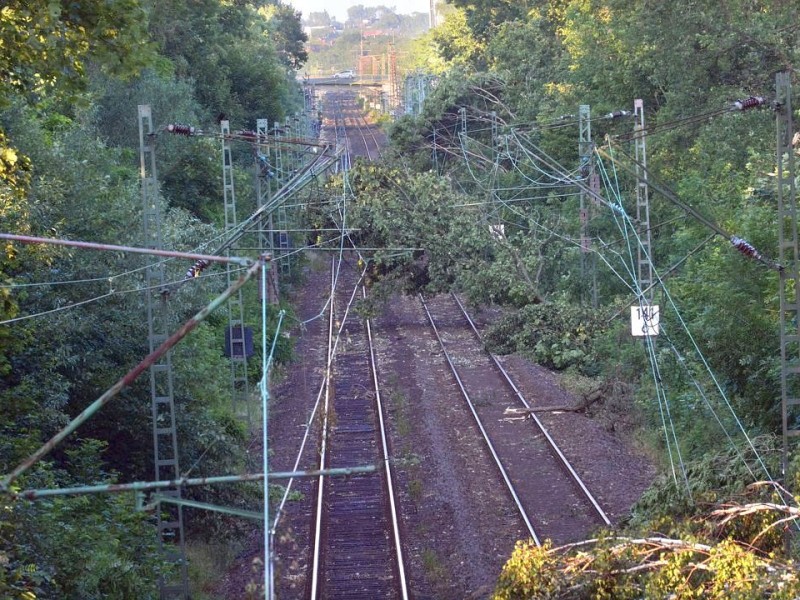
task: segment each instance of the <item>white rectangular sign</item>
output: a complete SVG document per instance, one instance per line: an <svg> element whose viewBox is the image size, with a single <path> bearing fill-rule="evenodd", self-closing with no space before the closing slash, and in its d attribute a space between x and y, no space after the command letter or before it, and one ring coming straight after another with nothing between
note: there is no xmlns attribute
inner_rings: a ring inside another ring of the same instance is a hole
<svg viewBox="0 0 800 600"><path fill-rule="evenodd" d="M637 337L654 336L659 334L659 322L660 314L658 305L650 306L646 305L636 306L631 307L631 329L632 335Z"/></svg>

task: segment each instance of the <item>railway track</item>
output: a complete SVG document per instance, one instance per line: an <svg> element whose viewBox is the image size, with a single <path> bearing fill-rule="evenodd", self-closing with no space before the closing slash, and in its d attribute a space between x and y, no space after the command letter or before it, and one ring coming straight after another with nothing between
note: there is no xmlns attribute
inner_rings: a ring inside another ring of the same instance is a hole
<svg viewBox="0 0 800 600"><path fill-rule="evenodd" d="M317 486L314 532L311 548L311 569L307 581L307 598L378 600L383 599L407 599L408 595L389 458L389 452L376 376L375 355L372 347L371 328L352 309L354 299L360 288L352 268L344 265L338 273L334 261L331 272L332 301L329 319L327 382L321 416L320 469L370 464L383 465L377 472L343 477L320 477Z"/></svg>
<svg viewBox="0 0 800 600"><path fill-rule="evenodd" d="M484 350L476 327L456 296L441 296L428 302L420 295L420 301L459 388L503 480L507 493L511 496L528 531L538 545L546 537L560 543L581 539L592 528L611 524L604 511L535 414L529 404L498 360ZM507 407L518 407L529 411L525 420L508 418Z"/></svg>
<svg viewBox="0 0 800 600"><path fill-rule="evenodd" d="M373 124L368 123L363 112L356 106L356 110L352 111L351 115L348 119L351 127L355 128L364 144L365 156L368 160L376 160L382 157L382 148L385 143L384 139L376 134L377 126Z"/></svg>
<svg viewBox="0 0 800 600"><path fill-rule="evenodd" d="M425 598L481 588L485 578L463 573L457 563L480 564L489 580L500 556L506 556L516 538L531 536L537 543L546 538L560 544L585 538L591 530L610 521L532 411L525 420L510 420L504 410L510 406L531 408L517 388L501 370L501 364L485 352L474 327L454 298L440 297L426 302L418 314L431 322L469 409L455 430L456 444L447 449L443 443L416 468L414 447L397 450L409 459L398 464L404 521L397 521L389 450L371 336L371 324L353 313L352 304L360 292L354 268L343 263L339 274L331 270L332 309L328 313L328 361L319 412L305 430L320 436L316 446L320 457L311 468L331 469L368 464L385 466L375 473L314 479L303 503L309 510L293 509L298 518L306 517L308 536L297 537L300 552L294 578L306 599L409 598L409 586ZM483 473L486 486L464 483L462 498L474 496L465 506L448 496L439 505L443 528L431 531L422 539L412 514L440 521L419 502L427 501L429 491L459 490L461 478L475 476L471 462L462 467L456 458L473 428L466 419L475 421L492 450L474 452L494 456ZM367 140L377 141L358 119L359 110L352 97L342 98L327 95L328 130L340 143L345 137L363 142L366 158L373 158ZM454 574L461 573L462 583L442 587L430 577L432 550L446 547L454 550L453 560L442 558ZM482 540L475 522L499 524L495 530L505 541ZM407 338L411 355L428 355L433 351L412 333ZM449 469L441 484L427 480L422 488L422 469ZM398 379L388 379L388 395L394 421L399 387ZM404 566L400 532L414 533L408 556L409 566ZM395 443L406 443L398 439L398 423L392 422ZM295 519L295 531L306 529ZM421 416L415 404L407 408ZM415 327L429 327L422 319ZM462 403L455 396L454 411ZM433 344L430 330L424 337ZM456 453L444 459L441 452ZM500 473L496 484L491 473Z"/></svg>
<svg viewBox="0 0 800 600"><path fill-rule="evenodd" d="M333 115L333 126L336 132L335 139L339 141L346 140L349 155L356 157L362 157L368 160L378 160L382 155L381 149L385 144L385 138L376 125L368 123L361 108L358 104L353 92L329 92L326 96L326 110Z"/></svg>

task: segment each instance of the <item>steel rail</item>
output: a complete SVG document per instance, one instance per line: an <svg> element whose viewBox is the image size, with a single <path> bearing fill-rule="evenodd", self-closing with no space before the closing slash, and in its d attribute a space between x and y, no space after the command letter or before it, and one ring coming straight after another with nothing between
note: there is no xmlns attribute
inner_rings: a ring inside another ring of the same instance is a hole
<svg viewBox="0 0 800 600"><path fill-rule="evenodd" d="M345 157L347 164L347 169L349 169L351 165L351 158L352 150L349 136L347 136L347 118L346 118L342 107L342 103L340 99L336 99L334 117L335 132L337 143L340 139L340 132L344 139Z"/></svg>
<svg viewBox="0 0 800 600"><path fill-rule="evenodd" d="M335 301L337 285L341 281L333 259L331 266L331 299L329 318L327 413L334 411L334 395L344 402L335 409L337 416L336 422L325 419L320 461L326 466L342 460L346 461L364 452L372 456L380 452L384 479L363 480L354 487L340 488L332 484L331 480L321 478L318 484L310 569L307 590L309 599L347 597L343 591L352 577L353 597L366 598L365 593L382 597L391 590L392 597L408 600L410 596L403 551L394 485L391 481L389 447L377 373L377 362L371 325L361 326L355 336L360 339L358 349L337 353L338 338L347 326L349 313L360 287L362 296L366 296L362 274L354 286L344 309ZM364 376L372 379L374 393L361 383ZM335 381L333 373L336 363L342 369L340 382ZM351 399L348 390L354 386L362 391ZM338 430L343 435L334 447L332 440ZM351 534L360 522L364 526L363 530ZM376 420L371 416L364 420L374 410L378 412ZM335 383L339 394L333 393ZM356 553L351 557L349 548Z"/></svg>
<svg viewBox="0 0 800 600"><path fill-rule="evenodd" d="M506 370L494 354L484 349L517 397L529 412L530 416L547 441L550 446L572 478L581 490L605 524L610 526L611 522L596 500L572 466L557 444L533 410ZM483 344L483 339L461 301L455 294L451 293L451 295L458 305L476 337Z"/></svg>
<svg viewBox="0 0 800 600"><path fill-rule="evenodd" d="M383 155L380 149L380 144L373 130L369 125L363 115L358 109L351 106L352 102L352 98L346 99L336 98L335 103L335 112L334 117L338 132L339 123L344 130L357 131L364 145L364 150L367 160L371 161L374 160L373 155L378 159ZM365 128L372 139L372 147L365 132ZM349 147L348 152L352 153Z"/></svg>
<svg viewBox="0 0 800 600"><path fill-rule="evenodd" d="M361 115L357 113L355 117L351 116L345 118L346 127L355 128L361 138L364 145L364 151L366 154L367 161L372 161L372 153L366 136L360 122L362 119ZM348 119L351 123L351 125L347 125Z"/></svg>
<svg viewBox="0 0 800 600"><path fill-rule="evenodd" d="M503 478L511 496L535 544L541 547L541 542L534 529L517 493L494 447L471 399L446 348L442 338L422 294L417 294L448 364L464 397L487 446Z"/></svg>
<svg viewBox="0 0 800 600"><path fill-rule="evenodd" d="M373 151L379 159L382 155L379 143L374 132L367 122L362 112L358 109L350 111L355 113L355 116L345 117L345 124L349 120L356 129L363 142L367 160L373 161ZM373 146L371 151L370 144L364 132L365 128L372 139Z"/></svg>
<svg viewBox="0 0 800 600"><path fill-rule="evenodd" d="M335 259L331 260L331 285L329 313L328 342L325 378L325 388L321 437L320 458L320 470L324 469L327 458L328 424L331 390L331 375L333 360L333 340L335 293L336 282L335 273ZM317 598L319 582L321 535L324 488L324 478L321 474L317 483L317 493L315 526L312 555L312 574L310 596L312 600Z"/></svg>
<svg viewBox="0 0 800 600"><path fill-rule="evenodd" d="M370 360L370 365L375 393L375 399L379 423L385 477L390 507L390 511L398 573L398 577L401 589L401 596L403 600L408 600L408 588L404 564L403 555L395 497L388 444L377 372L377 367L370 319L366 319L366 328ZM366 288L362 285L362 298L367 299Z"/></svg>
<svg viewBox="0 0 800 600"><path fill-rule="evenodd" d="M375 131L371 124L367 122L366 118L364 117L363 113L359 113L358 119L362 121L366 127L367 130L374 143L374 149L377 154L377 158L381 158L383 156L383 152L381 150L381 145L375 134ZM371 153L367 150L369 159L372 160ZM365 139L365 145L368 149L368 145ZM359 126L360 130L362 128Z"/></svg>
<svg viewBox="0 0 800 600"><path fill-rule="evenodd" d="M315 402L304 428L305 430L295 461L293 469L297 472L313 427L320 404L323 400L327 383L327 379L323 376L317 393ZM294 481L291 477L287 484L281 501L276 511L275 518L273 522L271 534L274 537L290 492ZM336 343L334 343L333 350L328 358L326 370L331 366L332 355L335 354ZM343 329L343 323L337 332L337 340ZM315 475L323 474L327 472L316 471ZM324 307L318 317L324 314L325 307ZM332 272L334 279L336 278L335 270ZM271 472L270 477L275 477Z"/></svg>

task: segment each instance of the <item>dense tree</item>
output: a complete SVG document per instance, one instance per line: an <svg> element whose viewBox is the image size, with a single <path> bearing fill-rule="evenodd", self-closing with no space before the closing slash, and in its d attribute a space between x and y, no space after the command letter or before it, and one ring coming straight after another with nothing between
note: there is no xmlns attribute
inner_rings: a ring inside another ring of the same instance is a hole
<svg viewBox="0 0 800 600"><path fill-rule="evenodd" d="M437 47L439 55L449 66L458 67L482 68L485 66L484 59L484 43L475 37L473 30L469 29L466 14L462 11L458 10L447 13L443 23L433 31L433 40Z"/></svg>
<svg viewBox="0 0 800 600"><path fill-rule="evenodd" d="M305 48L305 43L309 40L302 28L300 13L287 5L280 4L275 6L266 7L259 10L258 14L266 20L268 27L266 32L272 40L277 51L283 62L291 69L296 70L301 68L308 59L308 54Z"/></svg>
<svg viewBox="0 0 800 600"><path fill-rule="evenodd" d="M520 351L553 368L569 369L641 415L655 432L661 425L655 385L668 386L689 489L677 488L670 477L637 506L634 535L563 549L520 547L503 574L497 597L593 597L723 595L733 590L742 598L797 594L795 580L783 559L774 526L780 501L767 510L729 506L711 517L696 508L735 495L753 476L730 466L757 463L746 448L720 456L720 433L697 416L710 407L707 391L722 387L749 431L774 431L777 415L777 283L774 274L746 260L662 198L652 197L653 257L680 312L663 315L668 341L658 343L659 378L652 380L642 345L631 341L618 316L632 303L633 236L619 215L634 213L635 181L604 159L603 195L616 209L592 208L589 228L607 262L598 266L598 308L586 302L588 280L577 242L581 233L576 187L564 183L578 174L576 105L591 104L595 141L608 137L618 157L630 150L631 122L604 117L643 97L649 126L648 163L652 171L711 219L774 256L776 243L773 122L770 112L727 112L736 98L771 94L773 72L797 64L797 7L792 2L700 2L681 0L671 3L565 0L529 2L454 0L455 8L425 42L426 54L413 64L439 73L421 116L396 122L388 165L357 165L348 176L356 197L348 216L356 244L387 248L371 257L373 292L460 289L474 302L502 304L505 315L487 339L495 351ZM103 241L138 242L135 104L152 104L160 122L185 121L210 131L222 112L238 127L250 129L255 118L281 119L294 109L292 72L306 60L298 13L278 2L223 1L28 3L11 0L0 11L0 197L0 218L10 231ZM144 352L143 306L136 273L143 260L4 244L0 258L0 321L50 309L72 307L47 316L0 325L0 471L7 471L91 400ZM4 498L0 504L0 594L4 597L152 597L152 575L162 568L147 523L128 512L128 498L81 499L29 505ZM223 319L213 318L174 354L181 453L202 475L241 468L244 427L229 414L219 336ZM140 383L67 444L20 483L40 487L148 476L151 456L146 388ZM199 137L159 141L166 243L191 250L217 233L211 223L219 219L218 143ZM212 279L176 294L173 317L177 323L217 290ZM356 28L338 39L326 68L351 68L362 39ZM310 203L309 220L316 227L342 223L321 204ZM250 494L214 491L199 499L240 505ZM378 10L356 6L350 20L378 19ZM664 534L642 554L640 541L655 528ZM83 561L93 565L90 576L74 568ZM216 532L221 522L208 519L203 528ZM727 413L714 426L735 425ZM252 176L236 167L236 183ZM386 26L397 15L382 7ZM771 492L752 500L771 505ZM683 322L696 334L693 341L681 329Z"/></svg>
<svg viewBox="0 0 800 600"><path fill-rule="evenodd" d="M452 4L459 8L464 10L466 21L476 38L485 43L488 39L494 35L496 28L506 22L524 19L529 11L538 3L529 1L519 2L512 0L452 0Z"/></svg>
<svg viewBox="0 0 800 600"><path fill-rule="evenodd" d="M520 550L510 562L497 598L667 597L673 595L753 598L796 594L785 563L794 556L777 553L775 566L750 547L760 530L747 529L720 539L681 520L690 516L706 524L713 519L688 507L731 497L752 481L756 459L740 448L710 465L702 460L748 435L778 430L780 399L776 276L757 262L748 261L702 223L654 192L650 200L653 259L669 293L655 293L662 310L662 334L651 357L632 339L622 317L635 300L636 254L635 210L636 182L621 165L632 166L631 121L623 117L635 98L643 98L648 126L648 165L653 175L715 224L742 237L771 258L777 254L774 117L770 111L736 112L733 102L754 95L771 98L775 70L792 70L797 62L797 6L783 2L729 2L723 14L708 2L653 3L560 1L519 3L454 1L462 13L435 32L415 65L440 74L419 117L402 117L393 127L391 160L405 169L440 172L463 199L450 205L459 219L469 213L475 230L493 228L481 252L467 252L472 234L451 241L455 258L441 282L479 302L502 303L505 315L488 334L491 349L526 353L542 364L590 377L599 398L637 411L648 428L641 434L687 475L685 487L670 479L657 501L645 502L636 510L654 519L632 530L633 539L645 538L653 528L668 534L654 564L639 561L638 545L611 540L573 549ZM606 205L588 207L587 233L595 240L595 253L582 258L577 244L582 234L577 188L557 190L567 179L587 176L578 166L577 105L591 105L594 142L606 148L597 164ZM413 277L420 265L396 264L384 276L420 285L437 286ZM354 213L370 230L386 226L379 212ZM790 509L780 508L753 521L765 527ZM400 207L386 207L387 218L415 202L399 197ZM597 273L595 309L589 303L592 271ZM658 439L658 429L675 429L675 440ZM418 243L416 219L403 234ZM669 422L664 416L659 393L669 402ZM729 470L744 463L747 469L731 478ZM701 534L705 550L690 547ZM659 518L676 524L670 532ZM759 447L761 458L774 451Z"/></svg>
<svg viewBox="0 0 800 600"><path fill-rule="evenodd" d="M510 21L499 26L496 36L488 44L486 50L487 58L492 70L502 77L505 85L504 100L517 109L517 119L524 122L534 120L543 113L547 114L550 110L548 104L552 99L551 85L563 79L567 75L563 59L564 55L554 23L545 17L535 16L526 20Z"/></svg>
<svg viewBox="0 0 800 600"><path fill-rule="evenodd" d="M147 24L146 12L137 0L123 0L108 2L87 2L65 5L59 2L39 3L19 2L11 0L0 7L0 45L4 50L0 59L0 108L7 109L16 99L29 104L64 98L74 99L85 89L87 66L90 62L101 65L107 72L119 75L131 75L143 66L153 62L155 53L144 32ZM31 160L18 150L0 124L0 217L10 228L22 232L29 228L30 211L25 194L31 171ZM9 247L0 257L0 277L23 267L14 252ZM16 303L3 290L0 317L13 317L16 313ZM18 344L3 344L3 355ZM0 368L5 364L5 357L0 357Z"/></svg>
<svg viewBox="0 0 800 600"><path fill-rule="evenodd" d="M74 93L85 87L88 62L100 65L105 71L116 74L130 75L154 59L153 47L146 34L147 12L139 0L113 0L109 2L94 0L79 3L45 2L36 3L8 0L0 10L0 45L4 50L0 59L0 105L7 103L11 93L17 93L31 99L41 98L55 90L61 93Z"/></svg>
<svg viewBox="0 0 800 600"><path fill-rule="evenodd" d="M285 7L265 6L258 10L248 3L226 3L215 0L202 0L202 2L180 2L158 3L152 9L150 31L160 50L171 61L177 79L190 79L194 82L197 102L207 110L209 119L223 112L232 123L252 128L256 118L280 120L293 105L292 86L285 69L298 67L304 60L302 44L305 40L299 21L299 14Z"/></svg>
<svg viewBox="0 0 800 600"><path fill-rule="evenodd" d="M315 12L312 11L306 15L306 24L311 27L329 27L331 24L331 17L327 11Z"/></svg>
<svg viewBox="0 0 800 600"><path fill-rule="evenodd" d="M5 231L131 245L141 244L141 200L137 169L136 104L152 104L159 128L166 120L196 124L205 130L219 112L229 111L236 126L245 127L254 116L276 119L293 109L293 78L286 69L303 61L298 15L263 2L145 3L126 0L106 2L5 3L0 10L0 44L8 50L0 60L0 214ZM141 257L4 243L0 257L0 317L0 333L0 474L8 472L146 355ZM134 513L131 496L62 499L31 504L2 494L0 501L0 596L17 600L38 597L111 598L155 598L157 577L165 568L148 515ZM231 414L228 365L221 352L223 319L211 318L173 355L180 455L199 474L243 470L246 427ZM81 439L71 438L16 482L13 487L54 487L152 478L152 435L146 382L137 382L81 428ZM158 141L165 245L191 251L219 235L212 223L219 215L220 184L212 175L219 164L219 144L207 138L178 139L163 137ZM219 278L211 277L177 293L170 317L174 328L220 291ZM252 497L252 490L197 493L199 499L241 505ZM195 519L197 530L222 535L219 518ZM182 278L186 265L168 264L168 278ZM235 168L237 183L251 178L249 153L245 171ZM290 343L281 339L280 360L290 355ZM270 38L284 39L281 56Z"/></svg>
<svg viewBox="0 0 800 600"><path fill-rule="evenodd" d="M373 17L375 10L372 8L360 4L358 5L350 6L347 10L348 17L347 22L359 25Z"/></svg>

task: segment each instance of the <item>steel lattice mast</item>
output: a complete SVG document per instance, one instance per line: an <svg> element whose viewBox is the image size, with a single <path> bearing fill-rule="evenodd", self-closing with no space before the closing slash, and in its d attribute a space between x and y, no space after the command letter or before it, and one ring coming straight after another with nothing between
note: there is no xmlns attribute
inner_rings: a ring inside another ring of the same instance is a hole
<svg viewBox="0 0 800 600"><path fill-rule="evenodd" d="M588 182L593 168L593 146L591 134L590 105L579 105L579 149L580 175L583 180ZM588 235L589 209L587 186L585 185L580 187L579 207L581 259L581 299L585 304L587 293L587 280L588 276L587 255L590 251L590 239Z"/></svg>
<svg viewBox="0 0 800 600"><path fill-rule="evenodd" d="M173 480L181 476L179 464L173 388L173 376L171 352L167 352L149 367L155 473L155 481ZM150 105L138 105L138 118L140 153L140 174L144 227L144 243L147 248L158 250L163 248L160 202L156 172L155 143ZM183 511L181 506L170 504L157 511L157 528L160 547L168 561L176 566L173 576L158 578L161 599L187 599L189 595L184 532ZM163 343L169 335L168 310L168 299L163 260L148 263L145 273L149 352L151 353ZM164 492L171 497L180 498L180 489L171 489Z"/></svg>
<svg viewBox="0 0 800 600"><path fill-rule="evenodd" d="M777 176L779 247L780 279L779 291L780 305L781 400L783 449L782 456L782 473L784 480L787 474L790 441L800 435L800 253L798 249L798 234L793 136L791 89L790 73L783 72L776 74Z"/></svg>
<svg viewBox="0 0 800 600"><path fill-rule="evenodd" d="M271 149L268 143L269 127L267 119L257 119L256 180L256 196L258 209L264 209L270 202L272 195L272 179L277 176L273 169ZM262 252L267 252L271 257L275 256L273 212L269 211L261 217L259 228L259 247ZM267 274L268 278L266 292L271 302L277 302L278 290L277 273L276 269L270 269ZM259 160L263 158L263 163Z"/></svg>
<svg viewBox="0 0 800 600"><path fill-rule="evenodd" d="M652 304L653 296L653 277L649 197L646 151L646 135L643 104L643 99L634 99L634 141L636 166L636 210L637 224L639 232L639 241L637 245L637 267L638 293L642 296L638 302L645 304Z"/></svg>
<svg viewBox="0 0 800 600"><path fill-rule="evenodd" d="M241 414L242 409L249 425L251 420L249 398L249 388L247 374L247 355L246 332L244 322L244 306L242 290L238 290L228 301L228 313L227 346L230 354L232 399L234 414ZM222 161L225 231L228 236L239 226L236 214L236 208L232 158L230 143L230 130L229 121L224 120L220 123L222 138ZM229 262L226 266L227 284L229 288L237 278L236 269ZM233 243L226 250L226 255L231 256L237 244Z"/></svg>
<svg viewBox="0 0 800 600"><path fill-rule="evenodd" d="M290 268L290 258L287 256L289 252L289 236L288 231L289 227L286 203L281 203L277 208L278 247L279 255L273 255L273 264L275 264L276 260L282 275L288 275ZM285 180L288 181L294 174L294 167L293 152L287 149L282 159ZM289 138L292 131L290 122L288 116L284 125L284 137Z"/></svg>

